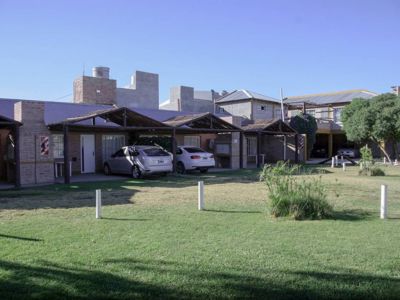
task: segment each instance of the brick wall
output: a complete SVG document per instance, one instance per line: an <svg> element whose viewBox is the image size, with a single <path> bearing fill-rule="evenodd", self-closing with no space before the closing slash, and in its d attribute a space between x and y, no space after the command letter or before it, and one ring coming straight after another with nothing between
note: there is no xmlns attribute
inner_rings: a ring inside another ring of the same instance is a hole
<svg viewBox="0 0 400 300"><path fill-rule="evenodd" d="M74 80L73 86L74 102L77 103L103 104L116 104L116 80L105 78L101 78L85 76L82 76Z"/></svg>
<svg viewBox="0 0 400 300"><path fill-rule="evenodd" d="M25 185L45 183L50 183L54 182L54 164L53 153L50 148L48 155L41 155L40 142L40 137L43 136L49 137L49 142L51 139L51 135L44 122L44 103L32 101L21 101L14 104L14 119L24 124L20 128L20 151L21 185Z"/></svg>

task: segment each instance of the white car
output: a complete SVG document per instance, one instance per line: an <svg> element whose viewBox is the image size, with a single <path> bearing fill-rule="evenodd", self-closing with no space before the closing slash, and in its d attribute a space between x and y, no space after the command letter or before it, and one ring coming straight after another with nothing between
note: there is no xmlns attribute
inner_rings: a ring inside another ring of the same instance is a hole
<svg viewBox="0 0 400 300"><path fill-rule="evenodd" d="M346 158L346 156L351 158L355 158L357 154L357 151L355 149L349 148L342 148L338 150L337 154L340 156L345 156Z"/></svg>
<svg viewBox="0 0 400 300"><path fill-rule="evenodd" d="M121 174L129 174L134 178L138 178L148 174L165 174L171 172L173 168L171 155L160 147L150 146L125 146L112 155L104 164L104 173L107 175L114 173Z"/></svg>
<svg viewBox="0 0 400 300"><path fill-rule="evenodd" d="M189 146L179 146L176 151L177 157L177 166L176 168L177 172L182 174L189 170L198 170L202 173L206 173L210 168L215 168L215 162L214 155L201 149L197 147Z"/></svg>

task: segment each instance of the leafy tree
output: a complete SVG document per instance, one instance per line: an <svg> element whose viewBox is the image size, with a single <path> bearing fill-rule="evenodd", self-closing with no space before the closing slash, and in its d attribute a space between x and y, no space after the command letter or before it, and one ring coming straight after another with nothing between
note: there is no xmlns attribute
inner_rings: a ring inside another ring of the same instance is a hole
<svg viewBox="0 0 400 300"><path fill-rule="evenodd" d="M381 150L390 162L391 161L390 157L383 145L384 142L390 142L393 146L393 151L397 158L397 150L396 143L400 141L400 98L392 93L386 93L375 97L369 100L361 99L355 99L343 109L342 116L343 127L349 140L356 142L363 143L370 141L376 144Z"/></svg>
<svg viewBox="0 0 400 300"><path fill-rule="evenodd" d="M318 128L316 120L312 115L308 114L300 113L301 114L297 115L290 120L290 126L296 130L299 134L306 134L307 138L307 148L308 152L307 155L309 158L313 145L315 144L316 138L316 133Z"/></svg>

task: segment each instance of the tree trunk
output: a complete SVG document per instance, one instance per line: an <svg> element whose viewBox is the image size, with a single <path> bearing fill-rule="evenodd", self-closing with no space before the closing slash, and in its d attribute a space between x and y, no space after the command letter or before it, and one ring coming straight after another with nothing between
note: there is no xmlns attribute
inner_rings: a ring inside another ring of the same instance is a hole
<svg viewBox="0 0 400 300"><path fill-rule="evenodd" d="M373 138L372 140L375 142L383 153L386 158L387 158L389 163L392 163L392 161L389 154L387 152L385 148L386 147L382 147L381 143L377 140Z"/></svg>

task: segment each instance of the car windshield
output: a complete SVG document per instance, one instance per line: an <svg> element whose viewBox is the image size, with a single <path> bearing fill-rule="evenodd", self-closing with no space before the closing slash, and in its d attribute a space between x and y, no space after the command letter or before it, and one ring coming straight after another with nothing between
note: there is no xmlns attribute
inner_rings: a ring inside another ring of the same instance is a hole
<svg viewBox="0 0 400 300"><path fill-rule="evenodd" d="M184 149L189 153L204 153L205 151L199 148L195 147L185 147Z"/></svg>
<svg viewBox="0 0 400 300"><path fill-rule="evenodd" d="M144 149L143 152L148 156L169 156L169 154L165 151L161 149L157 148L147 148L149 149Z"/></svg>

